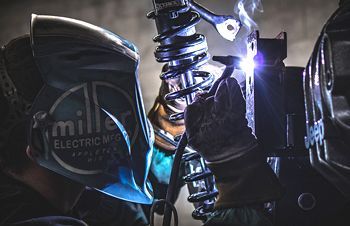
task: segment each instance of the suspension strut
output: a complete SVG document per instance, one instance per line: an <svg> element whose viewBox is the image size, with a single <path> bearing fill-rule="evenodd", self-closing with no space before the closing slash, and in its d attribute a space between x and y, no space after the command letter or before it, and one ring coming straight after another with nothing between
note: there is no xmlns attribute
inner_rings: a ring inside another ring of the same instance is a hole
<svg viewBox="0 0 350 226"><path fill-rule="evenodd" d="M199 69L199 67L207 63L210 57L208 53L208 48L205 36L201 34L196 33L195 25L199 23L201 16L206 20L214 25L220 34L225 38L233 40L240 27L239 22L230 16L219 16L214 14L192 1L182 0L153 0L154 10L148 13L147 17L155 20L158 33L152 40L160 44L155 49L155 57L158 62L165 63L160 78L163 80L176 79L180 79L181 90L169 93L165 96L165 100L170 101L174 101L178 99L185 99L187 105L193 101L194 93L200 90L208 90L211 86L214 80L214 76L210 73ZM199 154L193 151L188 151L181 157L185 164L186 175L183 180L188 184L190 195L187 200L194 204L196 208L192 214L193 218L204 220L207 214L213 210L215 199L218 193L215 187L214 177ZM170 120L174 121L183 119L183 112L170 115ZM154 131L160 136L172 143L177 143L160 131ZM164 222L171 221L168 219L164 219ZM169 200L173 203L175 200Z"/></svg>
<svg viewBox="0 0 350 226"><path fill-rule="evenodd" d="M159 35L156 36L153 40L160 43L155 52L156 60L161 63L166 63L165 70L159 77L163 80L180 78L182 89L168 94L165 97L166 100L171 101L181 98L185 98L188 105L192 102L194 92L209 88L214 79L213 75L207 72L198 70L198 68L209 60L208 49L206 39L203 35L196 33L195 26L200 21L200 17L198 13L193 11L187 5L183 5L170 9L162 9L151 12L147 17L155 19ZM217 193L214 189L214 184L213 177L209 170L206 166L204 162L196 152L185 154L184 159L187 165L186 170L189 174L185 178L185 182L190 183L194 186L202 185L201 192L189 195L188 201L197 203L200 202L210 204L206 206L199 206L200 210L195 210L193 216L197 218L204 213L203 209L211 210L213 206ZM178 120L183 119L183 113L178 113L170 116L172 120ZM195 165L189 161L197 160ZM192 172L199 167L199 172ZM203 183L197 183L199 179ZM197 78L202 78L199 82Z"/></svg>

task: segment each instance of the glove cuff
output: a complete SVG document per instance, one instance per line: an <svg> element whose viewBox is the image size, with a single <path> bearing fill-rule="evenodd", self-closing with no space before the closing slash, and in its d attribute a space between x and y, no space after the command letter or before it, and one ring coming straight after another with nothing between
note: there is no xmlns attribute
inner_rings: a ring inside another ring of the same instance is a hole
<svg viewBox="0 0 350 226"><path fill-rule="evenodd" d="M178 120L174 122L169 120L170 115L174 113L175 113L172 109L167 106L165 102L160 99L162 98L158 96L152 108L149 112L148 117L152 124L155 130L162 131L160 132L167 133L172 137L174 137L182 134L185 130L184 120ZM172 144L171 144L156 134L155 135L155 143L158 147L167 151L174 151L177 147Z"/></svg>
<svg viewBox="0 0 350 226"><path fill-rule="evenodd" d="M252 204L257 204L266 202L280 198L282 195L283 191L282 187L273 171L267 163L265 158L261 153L258 147L256 146L246 154L238 158L222 163L212 163L208 165L215 177L217 183L216 184L219 194L218 199L215 205L215 209L222 209L239 207Z"/></svg>

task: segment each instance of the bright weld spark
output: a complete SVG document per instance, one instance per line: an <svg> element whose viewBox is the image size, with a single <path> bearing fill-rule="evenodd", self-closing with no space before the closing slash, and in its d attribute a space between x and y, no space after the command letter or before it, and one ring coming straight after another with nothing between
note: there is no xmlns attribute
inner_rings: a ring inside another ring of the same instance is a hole
<svg viewBox="0 0 350 226"><path fill-rule="evenodd" d="M255 63L253 59L247 58L246 58L242 60L239 65L240 69L244 71L246 74L251 72L253 71L255 67Z"/></svg>

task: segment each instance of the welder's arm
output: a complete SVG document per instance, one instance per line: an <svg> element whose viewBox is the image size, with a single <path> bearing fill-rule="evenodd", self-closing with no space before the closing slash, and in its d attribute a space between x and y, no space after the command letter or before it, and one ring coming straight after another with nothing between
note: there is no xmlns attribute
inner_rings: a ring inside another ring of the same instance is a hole
<svg viewBox="0 0 350 226"><path fill-rule="evenodd" d="M185 123L189 145L199 152L206 161L208 166L214 174L219 195L215 208L219 210L233 211L233 215L238 213L234 211L242 211L247 214L243 209L249 207L248 209L254 213L256 207L265 202L279 198L281 196L282 190L277 178L266 162L266 159L259 149L256 139L251 130L247 125L247 121L245 117L245 102L240 88L236 80L231 77L222 81L219 85L214 96L207 96L207 94L198 95L193 103L186 108L185 113ZM244 225L255 225L253 224L241 224Z"/></svg>
<svg viewBox="0 0 350 226"><path fill-rule="evenodd" d="M16 222L13 224L10 225L23 226L66 226L64 225L69 226L67 225L74 226L89 226L84 222L75 218L64 216L47 216L43 217L33 218L28 220Z"/></svg>
<svg viewBox="0 0 350 226"><path fill-rule="evenodd" d="M179 80L175 79L171 80L162 81L158 96L155 100L154 104L148 114L148 117L152 124L156 132L155 135L155 142L149 178L152 184L155 198L160 199L165 199L173 163L176 146L168 142L157 134L160 132L173 139L174 137L183 133L185 129L184 124L184 120L178 120L174 122L169 120L170 115L176 113L183 112L186 105L183 100L171 101L165 100L165 95L178 89L180 84ZM178 194L183 184L183 180L178 180L182 182L178 184ZM162 208L158 208L160 212L161 212ZM183 177L180 174L179 177Z"/></svg>
<svg viewBox="0 0 350 226"><path fill-rule="evenodd" d="M86 222L88 226L114 226L118 225L139 226L144 226L148 225L148 221L146 216L140 204L133 203L121 200L101 193L93 189L87 188L83 193L78 202L74 208L74 215L79 216L79 218Z"/></svg>

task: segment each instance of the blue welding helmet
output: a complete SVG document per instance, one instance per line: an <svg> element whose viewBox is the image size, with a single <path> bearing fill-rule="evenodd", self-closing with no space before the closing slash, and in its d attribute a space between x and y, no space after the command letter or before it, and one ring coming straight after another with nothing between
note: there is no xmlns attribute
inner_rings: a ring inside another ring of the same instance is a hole
<svg viewBox="0 0 350 226"><path fill-rule="evenodd" d="M139 62L139 55L136 48L133 44L102 28L77 20L61 17L37 15L32 15L31 26L31 42L34 58L43 79L44 85L35 100L30 111L31 121L28 133L29 143L35 154L36 161L42 166L59 174L85 185L117 198L138 203L151 204L153 200L151 187L147 179L153 149L153 130L146 117L142 100L137 71Z"/></svg>

